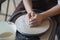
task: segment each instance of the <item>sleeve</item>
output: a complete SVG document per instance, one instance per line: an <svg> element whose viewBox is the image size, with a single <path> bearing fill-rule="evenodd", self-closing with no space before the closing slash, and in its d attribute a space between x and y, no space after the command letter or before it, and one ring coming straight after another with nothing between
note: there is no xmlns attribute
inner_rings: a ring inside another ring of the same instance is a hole
<svg viewBox="0 0 60 40"><path fill-rule="evenodd" d="M0 0L0 4L4 2L5 1L7 0Z"/></svg>
<svg viewBox="0 0 60 40"><path fill-rule="evenodd" d="M58 0L58 4L60 5L60 0Z"/></svg>

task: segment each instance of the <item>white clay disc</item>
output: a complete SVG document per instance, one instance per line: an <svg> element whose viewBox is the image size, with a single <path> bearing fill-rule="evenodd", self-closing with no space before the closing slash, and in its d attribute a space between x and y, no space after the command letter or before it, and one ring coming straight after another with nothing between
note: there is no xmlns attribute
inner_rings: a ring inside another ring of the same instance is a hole
<svg viewBox="0 0 60 40"><path fill-rule="evenodd" d="M47 31L50 26L50 24L49 20L45 20L41 25L42 26L32 28L29 26L29 22L26 15L23 15L18 18L17 19L15 22L16 26L17 26L17 30L21 33L30 34L37 34L42 33L46 31Z"/></svg>

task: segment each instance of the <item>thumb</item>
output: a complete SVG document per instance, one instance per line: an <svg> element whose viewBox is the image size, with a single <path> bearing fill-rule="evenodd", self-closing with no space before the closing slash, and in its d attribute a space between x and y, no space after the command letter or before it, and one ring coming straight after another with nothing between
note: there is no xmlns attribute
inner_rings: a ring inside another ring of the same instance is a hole
<svg viewBox="0 0 60 40"><path fill-rule="evenodd" d="M35 15L35 13L33 11L31 14L31 17L34 17Z"/></svg>
<svg viewBox="0 0 60 40"><path fill-rule="evenodd" d="M29 13L27 14L29 19L31 18L31 13Z"/></svg>

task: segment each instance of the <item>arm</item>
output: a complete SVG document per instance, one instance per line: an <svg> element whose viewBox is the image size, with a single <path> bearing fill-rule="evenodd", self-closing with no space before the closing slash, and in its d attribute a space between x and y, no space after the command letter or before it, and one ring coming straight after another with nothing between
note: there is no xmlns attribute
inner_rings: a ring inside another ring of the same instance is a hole
<svg viewBox="0 0 60 40"><path fill-rule="evenodd" d="M40 13L41 14L42 14L46 17L54 16L55 15L60 14L60 5L57 5L52 8L44 12ZM29 13L33 12L32 9L32 7L31 0L23 0L24 5L27 12Z"/></svg>
<svg viewBox="0 0 60 40"><path fill-rule="evenodd" d="M46 11L41 13L43 15L45 16L43 17L49 17L54 16L60 14L60 5L57 5L52 8Z"/></svg>
<svg viewBox="0 0 60 40"><path fill-rule="evenodd" d="M39 14L35 14L35 16L33 16L33 17L29 19L30 24L33 28L33 26L36 27L34 26L39 26L43 20L47 18L48 17L54 16L60 14L60 5L57 5L55 6L50 9ZM27 12L29 13L33 12L32 9L32 5L30 3L32 2L28 0L23 0L24 5Z"/></svg>
<svg viewBox="0 0 60 40"><path fill-rule="evenodd" d="M60 14L60 5L57 5L52 8L46 11L39 14L37 14L31 19L30 20L31 23L30 23L32 27L39 26L43 21L45 19L49 17L54 16Z"/></svg>
<svg viewBox="0 0 60 40"><path fill-rule="evenodd" d="M23 0L23 3L27 12L27 13L31 13L32 11L32 0Z"/></svg>

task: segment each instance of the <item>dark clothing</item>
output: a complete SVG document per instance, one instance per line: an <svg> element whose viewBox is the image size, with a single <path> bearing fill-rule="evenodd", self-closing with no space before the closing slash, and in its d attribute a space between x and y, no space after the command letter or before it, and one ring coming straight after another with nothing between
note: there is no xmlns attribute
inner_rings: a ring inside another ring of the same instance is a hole
<svg viewBox="0 0 60 40"><path fill-rule="evenodd" d="M4 2L5 1L7 0L0 0L0 4Z"/></svg>
<svg viewBox="0 0 60 40"><path fill-rule="evenodd" d="M49 9L57 4L57 0L32 0L33 7L31 8L40 10L44 11ZM20 3L14 12L14 13L21 10L25 10L23 3L23 1L20 2Z"/></svg>
<svg viewBox="0 0 60 40"><path fill-rule="evenodd" d="M47 10L51 8L57 4L57 0L32 0L33 5L33 9L43 10L43 11Z"/></svg>
<svg viewBox="0 0 60 40"><path fill-rule="evenodd" d="M16 40L39 40L41 39L37 36L33 37L32 35L32 37L28 37L23 35L19 32L17 30Z"/></svg>

